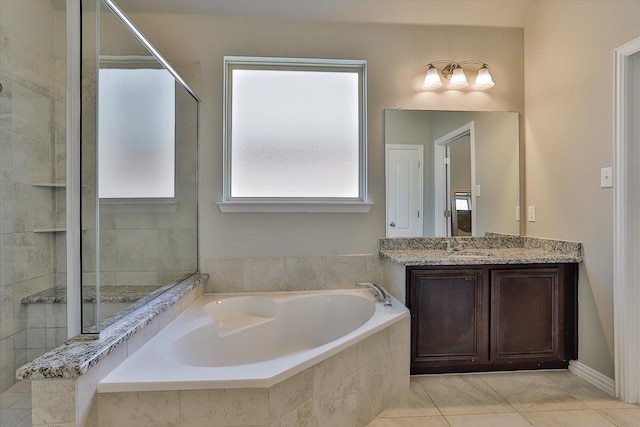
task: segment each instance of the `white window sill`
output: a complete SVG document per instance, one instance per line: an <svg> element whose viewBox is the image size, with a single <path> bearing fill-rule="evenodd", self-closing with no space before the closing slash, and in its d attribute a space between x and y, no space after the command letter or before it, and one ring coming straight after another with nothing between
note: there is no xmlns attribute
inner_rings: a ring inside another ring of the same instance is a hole
<svg viewBox="0 0 640 427"><path fill-rule="evenodd" d="M216 202L221 212L229 213L236 212L271 213L369 213L374 203L362 202L290 202L286 201L278 202L238 201L229 201L225 202Z"/></svg>

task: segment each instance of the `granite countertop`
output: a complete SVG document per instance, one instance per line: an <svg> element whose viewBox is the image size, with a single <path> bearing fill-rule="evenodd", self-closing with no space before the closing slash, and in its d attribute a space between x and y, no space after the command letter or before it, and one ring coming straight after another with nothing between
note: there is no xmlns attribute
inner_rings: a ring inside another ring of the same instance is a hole
<svg viewBox="0 0 640 427"><path fill-rule="evenodd" d="M578 263L582 261L580 243L530 237L491 235L486 237L472 238L410 238L380 239L380 255L384 258L398 264L407 266L448 265L528 264L563 263ZM447 245L452 250L447 250Z"/></svg>
<svg viewBox="0 0 640 427"><path fill-rule="evenodd" d="M135 334L176 303L185 295L200 284L207 280L209 276L205 273L197 273L167 290L138 310L123 318L108 328L104 329L96 339L79 336L68 341L19 368L16 373L16 378L21 379L68 378L75 378L85 373L92 367Z"/></svg>

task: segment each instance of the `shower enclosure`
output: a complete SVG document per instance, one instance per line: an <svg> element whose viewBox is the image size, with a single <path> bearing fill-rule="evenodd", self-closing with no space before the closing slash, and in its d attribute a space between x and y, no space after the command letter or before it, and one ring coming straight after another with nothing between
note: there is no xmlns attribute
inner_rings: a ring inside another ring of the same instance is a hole
<svg viewBox="0 0 640 427"><path fill-rule="evenodd" d="M197 270L197 130L198 100L186 82L199 82L199 64L192 63L168 64L110 0L0 0L0 393L14 385L16 369L80 332L94 335ZM82 25L80 58L75 61L82 68L76 87L67 83L68 64L73 64L68 47L70 9L78 8ZM69 107L77 93L81 111ZM80 129L68 128L69 118L75 118ZM69 236L80 236L77 242Z"/></svg>
<svg viewBox="0 0 640 427"><path fill-rule="evenodd" d="M50 0L1 0L0 5L0 298L0 393L13 386L17 368L65 341L67 337L66 309L55 301L62 299L52 291L45 297L43 293L64 287L66 282L65 187L66 165L66 148L65 17L64 2L54 3ZM6 417L13 409L4 407L0 424L6 425Z"/></svg>
<svg viewBox="0 0 640 427"><path fill-rule="evenodd" d="M192 81L199 79L199 64L169 64L111 1L82 0L81 193L82 333L94 333L116 321L197 270L197 117L198 101L182 76Z"/></svg>

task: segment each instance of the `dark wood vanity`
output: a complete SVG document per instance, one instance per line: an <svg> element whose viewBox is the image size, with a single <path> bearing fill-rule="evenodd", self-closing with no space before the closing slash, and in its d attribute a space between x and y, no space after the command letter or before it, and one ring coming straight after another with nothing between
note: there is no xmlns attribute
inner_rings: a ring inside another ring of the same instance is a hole
<svg viewBox="0 0 640 427"><path fill-rule="evenodd" d="M578 263L538 264L427 265L406 267L406 301L411 313L411 374L528 369L567 368L570 359L577 358L577 289Z"/></svg>

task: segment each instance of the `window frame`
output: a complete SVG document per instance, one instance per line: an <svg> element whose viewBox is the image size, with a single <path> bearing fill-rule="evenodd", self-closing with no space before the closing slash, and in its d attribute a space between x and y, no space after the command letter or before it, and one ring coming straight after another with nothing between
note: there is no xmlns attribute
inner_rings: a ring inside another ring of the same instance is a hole
<svg viewBox="0 0 640 427"><path fill-rule="evenodd" d="M223 189L222 200L217 203L221 212L340 212L365 213L370 211L372 204L368 202L367 163L367 60L320 59L314 58L289 58L224 56L223 118ZM358 170L359 180L358 189L359 197L349 198L305 197L231 197L231 170L232 88L232 73L234 69L251 69L301 71L317 70L354 71L358 72L359 88L359 151Z"/></svg>

